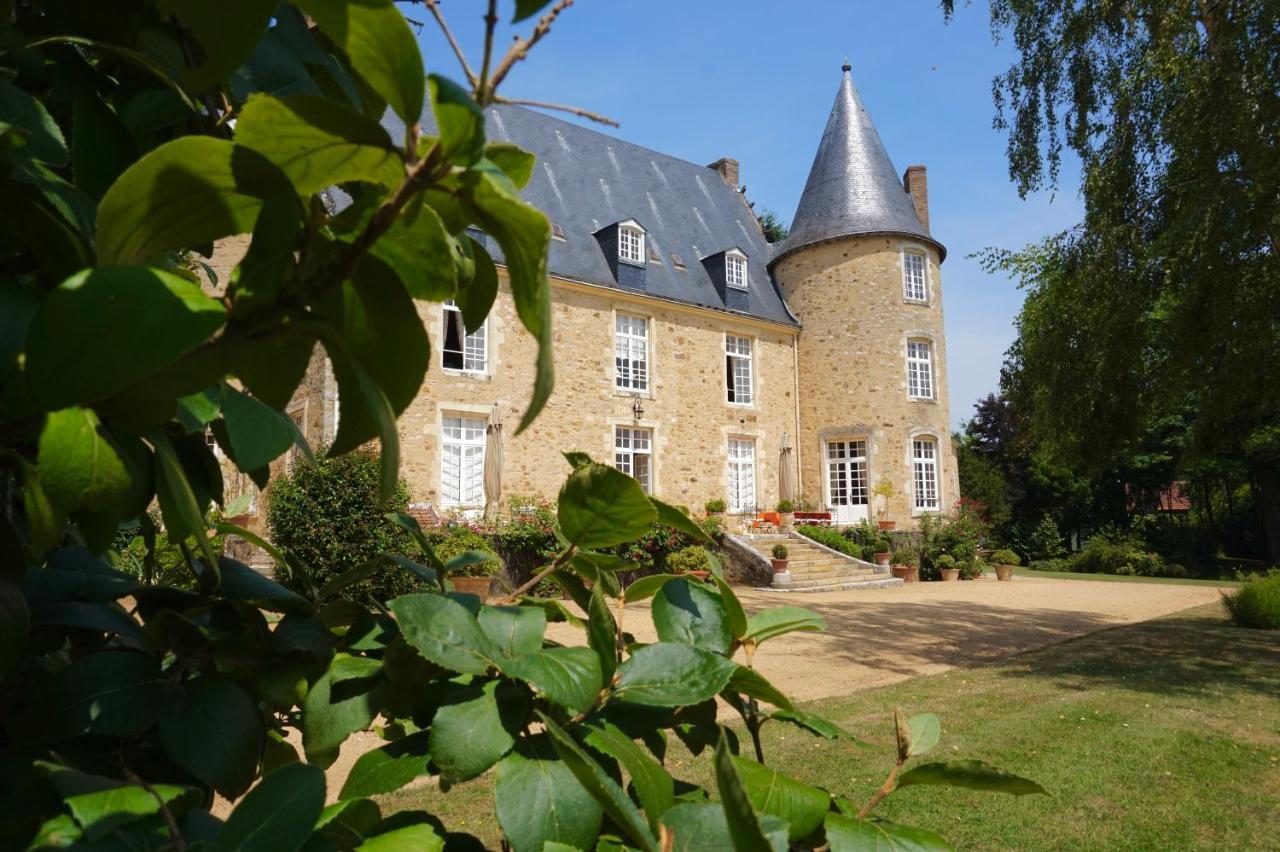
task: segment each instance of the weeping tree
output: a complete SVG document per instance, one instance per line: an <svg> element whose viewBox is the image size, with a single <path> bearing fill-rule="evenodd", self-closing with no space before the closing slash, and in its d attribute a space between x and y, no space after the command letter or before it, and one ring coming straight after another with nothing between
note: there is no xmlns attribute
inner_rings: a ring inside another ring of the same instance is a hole
<svg viewBox="0 0 1280 852"><path fill-rule="evenodd" d="M1083 222L1020 252L990 251L984 257L989 267L1014 275L1028 291L1009 364L1039 440L1070 464L1094 471L1116 466L1152 423L1190 411L1188 441L1178 460L1184 469L1227 458L1238 459L1248 470L1271 557L1280 561L1280 381L1280 185L1280 4L1272 0L1187 0L1178 3L1056 0L994 0L990 11L995 37L1011 37L1018 58L993 84L997 128L1007 131L1009 174L1021 193L1058 188L1062 156L1069 150L1082 161ZM954 13L954 0L943 0L944 14Z"/></svg>

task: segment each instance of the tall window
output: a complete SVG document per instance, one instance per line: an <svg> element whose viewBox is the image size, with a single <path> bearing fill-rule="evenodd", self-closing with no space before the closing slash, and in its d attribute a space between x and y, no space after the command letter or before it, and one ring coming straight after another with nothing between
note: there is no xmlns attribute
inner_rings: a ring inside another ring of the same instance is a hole
<svg viewBox="0 0 1280 852"><path fill-rule="evenodd" d="M752 342L750 338L726 334L725 339L726 361L726 381L727 401L731 403L744 404L751 404L753 397L752 366Z"/></svg>
<svg viewBox="0 0 1280 852"><path fill-rule="evenodd" d="M908 396L913 399L930 399L934 398L931 343L923 340L909 340L907 344Z"/></svg>
<svg viewBox="0 0 1280 852"><path fill-rule="evenodd" d="M904 296L907 300L918 301L927 301L926 268L926 258L922 253L911 251L903 251L903 274Z"/></svg>
<svg viewBox="0 0 1280 852"><path fill-rule="evenodd" d="M729 252L726 256L726 282L729 287L737 289L748 289L747 261L743 256Z"/></svg>
<svg viewBox="0 0 1280 852"><path fill-rule="evenodd" d="M443 367L447 369L481 373L485 372L487 364L486 329L484 323L470 335L466 333L461 311L452 300L443 304L443 344L442 349Z"/></svg>
<svg viewBox="0 0 1280 852"><path fill-rule="evenodd" d="M927 511L938 510L940 505L938 481L937 442L932 438L917 438L912 441L913 455L913 505L916 510Z"/></svg>
<svg viewBox="0 0 1280 852"><path fill-rule="evenodd" d="M615 321L615 387L622 390L639 391L647 391L649 387L647 322L646 318L617 314Z"/></svg>
<svg viewBox="0 0 1280 852"><path fill-rule="evenodd" d="M483 476L486 420L478 418L445 415L442 422L441 465L441 505L455 507L478 506L484 503Z"/></svg>
<svg viewBox="0 0 1280 852"><path fill-rule="evenodd" d="M652 483L652 431L648 429L618 426L615 430L615 467L622 472L636 479L646 493L651 493Z"/></svg>
<svg viewBox="0 0 1280 852"><path fill-rule="evenodd" d="M644 244L644 231L634 226L620 226L618 230L618 243L619 259L632 263L641 264L645 263Z"/></svg>
<svg viewBox="0 0 1280 852"><path fill-rule="evenodd" d="M729 510L733 512L754 511L756 503L755 472L755 444L753 440L730 438L728 442L728 466L727 470L728 490L727 500Z"/></svg>
<svg viewBox="0 0 1280 852"><path fill-rule="evenodd" d="M862 440L834 440L827 443L829 503L834 506L867 505L867 469L866 442Z"/></svg>

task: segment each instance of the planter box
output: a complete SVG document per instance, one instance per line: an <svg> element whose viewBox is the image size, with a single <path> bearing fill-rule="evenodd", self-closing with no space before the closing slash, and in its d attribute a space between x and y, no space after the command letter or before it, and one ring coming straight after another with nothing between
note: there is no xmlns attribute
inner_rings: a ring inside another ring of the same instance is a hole
<svg viewBox="0 0 1280 852"><path fill-rule="evenodd" d="M919 567L902 565L892 565L891 570L893 576L901 579L907 583L919 582Z"/></svg>
<svg viewBox="0 0 1280 852"><path fill-rule="evenodd" d="M940 570L942 580L948 582L955 582L959 580L960 574L960 568L945 568Z"/></svg>
<svg viewBox="0 0 1280 852"><path fill-rule="evenodd" d="M1014 575L1014 566L1010 565L997 564L993 566L998 580L1001 581L1011 581Z"/></svg>
<svg viewBox="0 0 1280 852"><path fill-rule="evenodd" d="M794 527L795 523L795 512L790 513L780 513L781 525L783 528L790 529Z"/></svg>
<svg viewBox="0 0 1280 852"><path fill-rule="evenodd" d="M882 531L892 531L896 529L896 521L886 520L878 521L878 528Z"/></svg>
<svg viewBox="0 0 1280 852"><path fill-rule="evenodd" d="M879 552L874 554L874 560L876 565L882 567L888 567L890 564L891 556L891 552Z"/></svg>

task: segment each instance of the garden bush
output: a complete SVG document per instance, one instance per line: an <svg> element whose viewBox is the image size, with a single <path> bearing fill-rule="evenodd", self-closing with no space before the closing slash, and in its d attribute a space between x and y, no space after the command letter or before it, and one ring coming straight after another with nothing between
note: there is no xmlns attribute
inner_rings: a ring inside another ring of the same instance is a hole
<svg viewBox="0 0 1280 852"><path fill-rule="evenodd" d="M1021 559L1014 551L1007 549L1000 549L991 554L990 561L992 564L996 564L1017 566L1021 564Z"/></svg>
<svg viewBox="0 0 1280 852"><path fill-rule="evenodd" d="M693 545L681 549L669 555L666 560L666 568L669 573L678 575L685 574L695 571L706 571L710 569L710 557L707 550L701 546Z"/></svg>
<svg viewBox="0 0 1280 852"><path fill-rule="evenodd" d="M463 522L447 524L425 531L425 535L440 562L446 562L467 552L491 553L497 555L492 536L483 535L479 530ZM477 577L490 576L501 572L503 567L500 561L469 563L455 572L459 576Z"/></svg>
<svg viewBox="0 0 1280 852"><path fill-rule="evenodd" d="M811 525L797 525L795 531L816 542L839 552L859 559L863 558L861 545L847 537L840 531L830 527Z"/></svg>
<svg viewBox="0 0 1280 852"><path fill-rule="evenodd" d="M933 559L933 565L940 571L957 567L955 558L948 554L941 554Z"/></svg>
<svg viewBox="0 0 1280 852"><path fill-rule="evenodd" d="M1050 559L1059 557L1065 553L1062 534L1055 520L1050 515L1045 515L1032 530L1029 535L1028 547L1031 551L1029 555L1031 559Z"/></svg>
<svg viewBox="0 0 1280 852"><path fill-rule="evenodd" d="M1238 590L1223 593L1223 605L1232 622L1240 627L1255 629L1280 630L1280 570L1274 569L1265 576L1248 578Z"/></svg>

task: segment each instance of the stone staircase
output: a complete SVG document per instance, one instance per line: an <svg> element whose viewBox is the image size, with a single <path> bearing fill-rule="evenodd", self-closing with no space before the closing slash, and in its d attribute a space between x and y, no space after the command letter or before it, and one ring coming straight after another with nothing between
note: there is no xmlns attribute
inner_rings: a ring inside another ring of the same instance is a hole
<svg viewBox="0 0 1280 852"><path fill-rule="evenodd" d="M734 536L735 543L748 548L767 562L771 558L773 545L781 542L788 548L790 583L785 576L775 576L773 584L770 588L781 591L823 591L893 587L902 585L902 580L889 575L886 568L878 570L875 566L824 547L798 534L785 532L771 535Z"/></svg>

